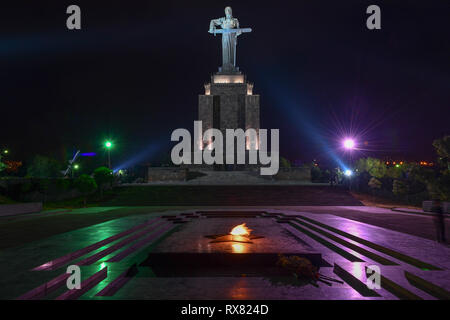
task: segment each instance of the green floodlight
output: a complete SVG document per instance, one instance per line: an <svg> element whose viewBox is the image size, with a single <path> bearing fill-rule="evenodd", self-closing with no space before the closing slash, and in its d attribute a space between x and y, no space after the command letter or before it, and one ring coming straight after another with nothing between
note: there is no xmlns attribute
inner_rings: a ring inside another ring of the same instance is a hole
<svg viewBox="0 0 450 320"><path fill-rule="evenodd" d="M3 154L8 154L9 153L9 149L8 151L7 149L3 151L5 153Z"/></svg>
<svg viewBox="0 0 450 320"><path fill-rule="evenodd" d="M79 165L77 164L75 164L74 167L75 170L79 169Z"/></svg>
<svg viewBox="0 0 450 320"><path fill-rule="evenodd" d="M107 151L108 155L108 166L110 170L111 168L111 157L110 152L113 145L113 143L111 141L107 140L104 145Z"/></svg>

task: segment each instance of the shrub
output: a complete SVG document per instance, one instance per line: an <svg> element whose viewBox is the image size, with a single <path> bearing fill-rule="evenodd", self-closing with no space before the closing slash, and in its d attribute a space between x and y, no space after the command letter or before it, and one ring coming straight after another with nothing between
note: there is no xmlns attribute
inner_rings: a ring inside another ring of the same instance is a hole
<svg viewBox="0 0 450 320"><path fill-rule="evenodd" d="M41 155L36 155L31 163L27 169L27 176L31 177L46 178L52 177L56 177L61 175L61 167L59 163L55 160Z"/></svg>
<svg viewBox="0 0 450 320"><path fill-rule="evenodd" d="M374 177L373 177L369 180L368 185L371 189L381 189L382 185L382 182L376 178Z"/></svg>
<svg viewBox="0 0 450 320"><path fill-rule="evenodd" d="M321 175L321 171L319 167L315 166L314 165L311 169L311 181L314 182L319 182L320 180Z"/></svg>
<svg viewBox="0 0 450 320"><path fill-rule="evenodd" d="M39 179L38 184L39 192L43 194L44 198L43 201L46 202L49 189L52 183L53 182L49 179Z"/></svg>
<svg viewBox="0 0 450 320"><path fill-rule="evenodd" d="M86 206L87 200L87 195L93 192L97 189L97 184L95 180L91 177L89 175L83 174L76 179L74 184L76 189L84 196L83 202L84 200L84 206Z"/></svg>
<svg viewBox="0 0 450 320"><path fill-rule="evenodd" d="M96 169L95 169L93 174L94 176L95 181L97 184L100 191L101 197L103 197L103 190L107 184L109 184L113 182L114 178L113 173L109 168L105 167L100 167Z"/></svg>
<svg viewBox="0 0 450 320"><path fill-rule="evenodd" d="M22 193L27 193L32 191L34 186L33 185L32 181L29 179L27 179L27 180L22 183L24 184L21 184L20 191Z"/></svg>
<svg viewBox="0 0 450 320"><path fill-rule="evenodd" d="M407 183L401 180L396 179L396 180L393 181L393 187L392 191L394 194L395 195L403 195L408 194L409 190L408 185Z"/></svg>
<svg viewBox="0 0 450 320"><path fill-rule="evenodd" d="M72 180L66 179L56 179L55 182L55 187L58 191L63 192L64 192L70 189L72 186L71 184Z"/></svg>

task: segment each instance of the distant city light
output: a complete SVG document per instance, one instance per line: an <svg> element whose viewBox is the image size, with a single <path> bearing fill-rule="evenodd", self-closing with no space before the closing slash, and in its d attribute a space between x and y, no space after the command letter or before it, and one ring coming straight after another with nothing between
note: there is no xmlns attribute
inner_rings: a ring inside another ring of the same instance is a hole
<svg viewBox="0 0 450 320"><path fill-rule="evenodd" d="M9 153L9 150L4 150L4 153L7 154Z"/></svg>
<svg viewBox="0 0 450 320"><path fill-rule="evenodd" d="M349 177L350 176L353 174L352 170L348 169L346 170L345 170L344 174Z"/></svg>
<svg viewBox="0 0 450 320"><path fill-rule="evenodd" d="M343 145L345 149L350 149L348 150L354 149L355 145L355 141L352 139L348 138L343 141Z"/></svg>

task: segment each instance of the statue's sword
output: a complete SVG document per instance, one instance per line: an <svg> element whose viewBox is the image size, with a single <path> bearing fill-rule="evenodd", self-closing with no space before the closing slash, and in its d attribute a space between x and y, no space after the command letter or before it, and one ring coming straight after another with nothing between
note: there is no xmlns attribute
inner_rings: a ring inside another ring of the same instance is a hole
<svg viewBox="0 0 450 320"><path fill-rule="evenodd" d="M252 29L250 28L235 28L231 29L217 29L207 31L215 35L216 34L231 33L235 33L240 32L245 33L252 32Z"/></svg>

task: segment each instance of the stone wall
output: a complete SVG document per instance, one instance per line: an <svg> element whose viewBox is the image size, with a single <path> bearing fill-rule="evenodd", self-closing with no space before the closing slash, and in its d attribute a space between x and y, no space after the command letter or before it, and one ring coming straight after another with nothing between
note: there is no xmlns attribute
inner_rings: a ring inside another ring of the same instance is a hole
<svg viewBox="0 0 450 320"><path fill-rule="evenodd" d="M288 180L305 181L310 182L311 180L311 169L307 167L294 167L292 168L280 168L277 174L274 176L275 180Z"/></svg>
<svg viewBox="0 0 450 320"><path fill-rule="evenodd" d="M0 216L6 216L23 214L30 213L34 213L42 211L42 202L35 202L33 203L28 203L10 204L0 205Z"/></svg>
<svg viewBox="0 0 450 320"><path fill-rule="evenodd" d="M185 181L187 178L188 168L170 167L149 167L147 173L147 182L164 181Z"/></svg>
<svg viewBox="0 0 450 320"><path fill-rule="evenodd" d="M440 208L435 206L438 204L434 201L423 201L422 204L423 211L428 212L437 212L437 208L438 209ZM443 213L448 214L450 214L450 202L440 202L439 204L441 209Z"/></svg>

